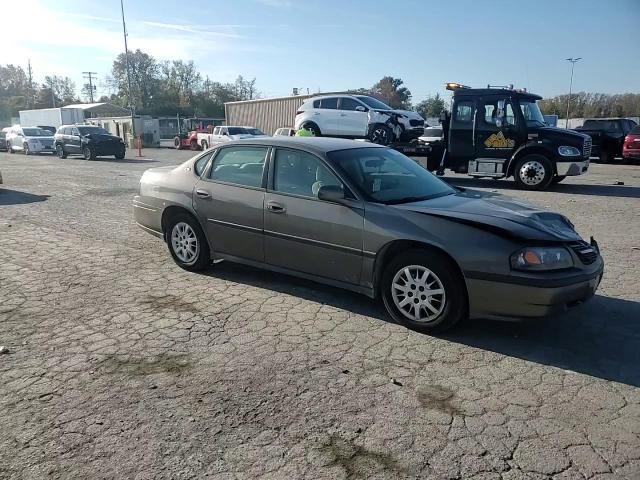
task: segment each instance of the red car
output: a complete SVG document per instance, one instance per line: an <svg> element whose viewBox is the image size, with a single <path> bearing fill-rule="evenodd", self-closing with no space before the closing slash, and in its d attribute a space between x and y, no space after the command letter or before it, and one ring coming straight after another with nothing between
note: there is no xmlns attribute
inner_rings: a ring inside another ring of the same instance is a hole
<svg viewBox="0 0 640 480"><path fill-rule="evenodd" d="M633 159L640 160L640 126L635 126L626 136L623 145L623 150L622 154L624 159L627 160Z"/></svg>

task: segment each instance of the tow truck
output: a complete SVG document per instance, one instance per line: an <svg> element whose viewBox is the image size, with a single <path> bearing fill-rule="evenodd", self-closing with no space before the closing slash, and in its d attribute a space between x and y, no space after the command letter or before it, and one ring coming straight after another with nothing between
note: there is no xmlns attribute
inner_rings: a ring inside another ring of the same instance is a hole
<svg viewBox="0 0 640 480"><path fill-rule="evenodd" d="M496 179L513 177L518 187L529 190L542 190L571 176L584 174L588 170L592 144L591 138L579 132L547 126L536 102L543 98L523 89L514 89L513 85L473 88L457 83L446 83L446 89L453 92L452 111L444 111L440 119L443 129L443 143L432 145L427 158L427 168L439 175L444 175L445 169L475 177Z"/></svg>

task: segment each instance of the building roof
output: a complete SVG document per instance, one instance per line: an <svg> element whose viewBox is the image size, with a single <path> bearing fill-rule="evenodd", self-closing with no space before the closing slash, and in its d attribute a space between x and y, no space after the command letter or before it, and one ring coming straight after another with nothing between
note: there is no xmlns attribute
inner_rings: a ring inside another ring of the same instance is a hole
<svg viewBox="0 0 640 480"><path fill-rule="evenodd" d="M130 114L130 111L126 108L122 107L106 102L100 102L98 103L88 103L67 105L61 108L71 108L80 109L90 113L92 117L109 116L125 116Z"/></svg>

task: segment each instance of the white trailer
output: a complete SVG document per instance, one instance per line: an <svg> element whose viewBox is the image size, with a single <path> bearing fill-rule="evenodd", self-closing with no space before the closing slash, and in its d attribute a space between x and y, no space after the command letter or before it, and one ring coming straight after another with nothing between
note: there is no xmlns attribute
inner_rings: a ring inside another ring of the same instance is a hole
<svg viewBox="0 0 640 480"><path fill-rule="evenodd" d="M79 108L63 108L54 108L30 110L24 110L19 112L20 122L20 126L49 126L58 128L62 125L70 125L84 122L84 110Z"/></svg>

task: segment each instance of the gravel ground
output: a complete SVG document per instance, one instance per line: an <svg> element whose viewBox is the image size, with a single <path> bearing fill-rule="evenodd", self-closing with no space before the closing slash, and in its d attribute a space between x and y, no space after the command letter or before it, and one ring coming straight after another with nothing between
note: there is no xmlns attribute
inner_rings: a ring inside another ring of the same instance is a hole
<svg viewBox="0 0 640 480"><path fill-rule="evenodd" d="M592 165L588 176L568 179L549 192L526 193L513 189L513 182L447 177L454 184L506 193L567 214L585 239L594 234L602 248L607 268L597 297L557 318L524 323L475 321L448 335L433 337L411 332L387 320L381 308L364 297L305 281L224 262L204 274L186 273L173 264L163 243L133 225L130 201L145 168L178 163L191 153L145 149L146 159L90 161L0 153L0 167L5 183L0 190L0 344L9 349L0 359L0 478L113 478L320 479L391 478L530 479L640 479L640 166Z"/></svg>

